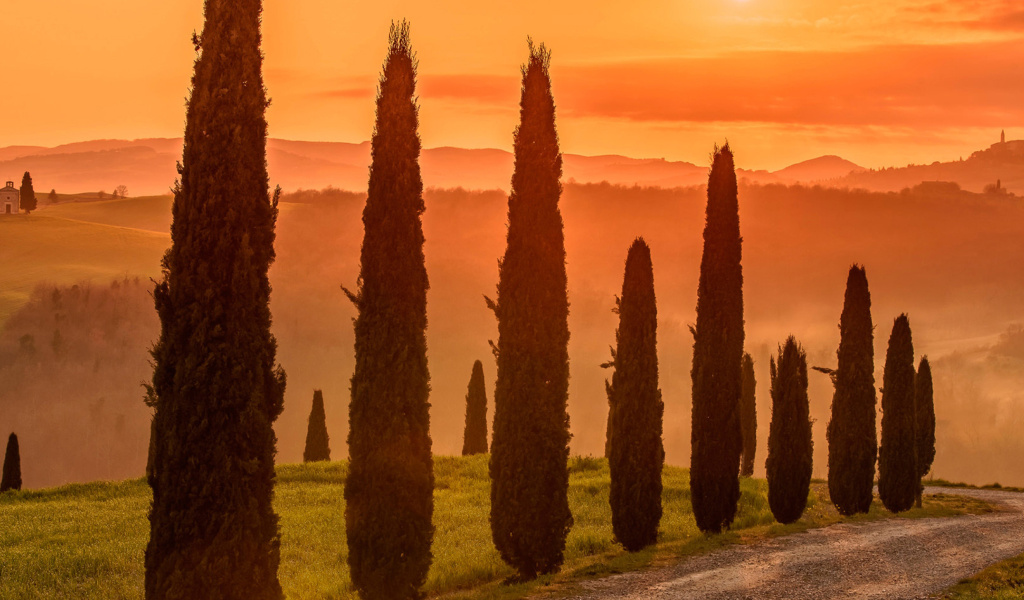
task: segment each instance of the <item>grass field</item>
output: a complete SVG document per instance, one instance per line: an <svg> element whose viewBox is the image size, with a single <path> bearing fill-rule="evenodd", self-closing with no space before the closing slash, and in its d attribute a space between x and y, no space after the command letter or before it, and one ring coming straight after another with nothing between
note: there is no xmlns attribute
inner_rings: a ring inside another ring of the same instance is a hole
<svg viewBox="0 0 1024 600"><path fill-rule="evenodd" d="M739 513L732 531L718 536L705 537L697 531L690 507L688 471L667 466L664 473L664 510L658 546L629 555L613 541L610 523L608 467L604 459L574 458L571 465L570 505L576 522L568 539L565 566L560 574L525 584L505 586L499 582L513 573L502 563L491 541L488 519L489 487L486 457L436 457L434 560L425 590L430 595L482 598L516 598L535 591L567 588L580 579L641 568L730 543L744 543L765 537L799 531L843 520L833 509L821 484L814 484L805 517L789 527L775 523L768 508L764 480L743 479ZM122 482L81 484L40 491L7 492L0 499L0 600L38 598L112 599L142 597L143 553L148 534L149 488L142 479ZM346 566L343 488L346 462L306 465L279 465L275 507L281 516L282 544L281 580L288 599L353 598ZM990 510L986 504L952 496L927 497L925 508L904 513L906 517L942 516ZM869 520L888 517L875 502L871 513L851 520Z"/></svg>
<svg viewBox="0 0 1024 600"><path fill-rule="evenodd" d="M125 205L111 211L106 202L80 204L58 204L28 215L0 218L0 240L4 241L0 255L0 327L10 315L24 304L38 283L71 284L92 280L106 282L126 276L156 277L160 271L160 260L170 241L169 233L137 228L141 225L156 224L160 213L166 212L167 198L125 200Z"/></svg>
<svg viewBox="0 0 1024 600"><path fill-rule="evenodd" d="M1017 600L1024 599L1024 554L991 566L973 577L964 580L937 597L950 600Z"/></svg>

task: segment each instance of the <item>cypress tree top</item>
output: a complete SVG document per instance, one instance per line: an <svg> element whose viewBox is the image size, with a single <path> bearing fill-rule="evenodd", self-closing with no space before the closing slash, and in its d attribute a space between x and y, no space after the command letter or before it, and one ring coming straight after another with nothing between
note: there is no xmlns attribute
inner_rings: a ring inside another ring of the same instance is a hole
<svg viewBox="0 0 1024 600"><path fill-rule="evenodd" d="M463 455L470 455L488 452L487 441L487 402L482 361L478 360L474 362L471 374L471 378L467 388Z"/></svg>
<svg viewBox="0 0 1024 600"><path fill-rule="evenodd" d="M7 444L3 466L2 477L0 480L0 493L10 490L21 490L22 484L19 442L15 433L11 433Z"/></svg>
<svg viewBox="0 0 1024 600"><path fill-rule="evenodd" d="M322 390L315 390L310 415L308 421L307 434L303 456L303 462L330 461L329 437L326 425L326 417Z"/></svg>
<svg viewBox="0 0 1024 600"><path fill-rule="evenodd" d="M276 343L270 332L268 269L273 260L277 201L270 196L266 164L266 96L261 71L260 0L206 0L204 33L195 39L199 51L188 104L180 180L174 189L172 245L163 259L164 277L153 292L162 330L153 352L154 372L147 402L154 406L154 456L149 480L153 490L150 539L146 554L146 596L150 599L173 597L282 598L277 576L279 557L278 521L273 509L275 436L272 425L282 410L285 376L275 365Z"/></svg>
<svg viewBox="0 0 1024 600"><path fill-rule="evenodd" d="M719 532L733 521L739 498L739 463L742 446L739 413L742 375L741 370L744 336L741 253L737 185L732 151L728 144L715 151L709 179L704 244L699 281L692 375L691 492L697 525L704 532Z"/></svg>

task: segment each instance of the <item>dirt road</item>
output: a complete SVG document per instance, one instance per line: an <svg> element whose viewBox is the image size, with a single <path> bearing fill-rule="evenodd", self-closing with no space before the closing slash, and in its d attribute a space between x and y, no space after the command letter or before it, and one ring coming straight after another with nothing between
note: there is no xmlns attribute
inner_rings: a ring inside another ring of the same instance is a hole
<svg viewBox="0 0 1024 600"><path fill-rule="evenodd" d="M968 495L1008 509L981 515L923 519L891 519L856 525L841 524L743 546L735 546L655 570L619 575L581 584L584 590L575 598L684 599L833 599L840 598L903 599L922 598L942 590L996 562L1024 552L1024 494L991 490L927 488L925 492Z"/></svg>

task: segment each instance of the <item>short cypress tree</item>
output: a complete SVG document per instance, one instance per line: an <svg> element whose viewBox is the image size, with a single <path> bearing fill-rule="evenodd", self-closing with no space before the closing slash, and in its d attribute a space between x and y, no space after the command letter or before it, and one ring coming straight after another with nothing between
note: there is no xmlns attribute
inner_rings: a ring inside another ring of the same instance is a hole
<svg viewBox="0 0 1024 600"><path fill-rule="evenodd" d="M187 111L183 156L173 202L172 244L163 260L164 277L153 293L162 331L152 352L154 371L146 402L154 407L154 453L150 482L154 494L150 514L151 533L145 556L145 595L150 600L172 598L278 599L284 597L277 577L280 541L278 519L273 510L275 435L272 425L283 408L284 372L275 366L276 342L271 333L269 266L273 262L277 198L270 196L266 166L266 92L263 84L260 23L261 0L206 1L204 33L194 38L198 52Z"/></svg>
<svg viewBox="0 0 1024 600"><path fill-rule="evenodd" d="M469 455L487 453L488 449L487 440L487 402L482 361L476 360L473 366L467 392L464 436L463 455Z"/></svg>
<svg viewBox="0 0 1024 600"><path fill-rule="evenodd" d="M30 174L27 170L23 176L20 192L20 208L27 213L36 209L37 205L37 199L34 190L32 179Z"/></svg>
<svg viewBox="0 0 1024 600"><path fill-rule="evenodd" d="M11 433L7 444L3 466L2 477L0 480L0 493L10 490L20 490L22 486L20 455L18 439L15 433Z"/></svg>
<svg viewBox="0 0 1024 600"><path fill-rule="evenodd" d="M793 336L789 336L784 348L780 346L778 363L773 358L770 365L771 381L772 415L766 464L769 506L776 520L784 524L792 523L799 519L806 507L812 473L813 447L809 409L806 355Z"/></svg>
<svg viewBox="0 0 1024 600"><path fill-rule="evenodd" d="M749 477L753 475L756 451L756 429L757 425L755 392L756 382L753 361L750 353L744 353L742 367L742 382L740 402L740 419L742 442L741 464L740 471L741 476Z"/></svg>
<svg viewBox="0 0 1024 600"><path fill-rule="evenodd" d="M499 267L498 302L487 301L498 319L497 372L490 472L492 482L490 521L493 541L503 560L517 570L519 579L528 579L558 570L563 562L565 542L573 521L568 502L568 339L568 305L563 224L558 205L562 161L555 124L555 110L549 73L550 53L544 45L535 48L530 41L530 60L522 67L521 121L514 135L515 165L508 205L507 248Z"/></svg>
<svg viewBox="0 0 1024 600"><path fill-rule="evenodd" d="M314 390L311 412L309 416L307 432L303 457L303 462L330 461L329 437L326 424L326 418L322 390Z"/></svg>
<svg viewBox="0 0 1024 600"><path fill-rule="evenodd" d="M830 497L840 514L848 516L868 512L872 501L877 453L876 398L874 371L873 326L870 312L871 302L865 268L854 264L849 271L843 310L840 319L840 344L838 350L838 366L832 377L835 388L827 431L828 449L828 484Z"/></svg>
<svg viewBox="0 0 1024 600"><path fill-rule="evenodd" d="M920 480L931 470L935 455L935 419L932 376L929 362L927 357L923 357L920 362L915 379L916 434L917 456L919 479L916 505L921 508L923 486Z"/></svg>
<svg viewBox="0 0 1024 600"><path fill-rule="evenodd" d="M739 412L741 391L744 333L740 228L738 210L738 193L732 152L727 144L715 150L708 185L704 244L699 283L692 374L691 493L696 523L702 532L717 533L730 525L736 513L739 496L739 463L742 446Z"/></svg>
<svg viewBox="0 0 1024 600"><path fill-rule="evenodd" d="M611 479L610 492L613 531L616 538L628 551L635 552L656 542L662 511L662 470L664 459L662 428L664 407L658 383L658 363L656 338L657 314L652 261L649 246L639 237L628 250L622 292L619 303L619 327L616 333L617 346L614 361L614 372L609 390L612 408L610 416L611 425L609 466Z"/></svg>
<svg viewBox="0 0 1024 600"><path fill-rule="evenodd" d="M879 495L885 507L890 511L896 513L910 509L914 503L920 479L917 463L914 354L909 320L905 314L896 318L889 342L883 378L882 403L882 440L879 452Z"/></svg>
<svg viewBox="0 0 1024 600"><path fill-rule="evenodd" d="M349 444L350 465L345 487L348 559L353 585L363 599L418 598L431 562L433 495L434 480L429 425L429 379L426 342L428 280L424 260L421 216L425 209L419 162L418 110L415 93L417 60L411 46L408 22L391 26L388 54L383 66L376 106L376 122L371 144L372 159L367 200L363 214L364 232L358 293L349 295L359 310L355 326L356 365L351 384Z"/></svg>

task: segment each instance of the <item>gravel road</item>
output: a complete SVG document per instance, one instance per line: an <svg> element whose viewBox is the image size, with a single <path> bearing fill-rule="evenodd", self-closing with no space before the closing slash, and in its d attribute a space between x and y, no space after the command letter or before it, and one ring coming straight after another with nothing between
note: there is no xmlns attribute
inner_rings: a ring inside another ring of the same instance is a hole
<svg viewBox="0 0 1024 600"><path fill-rule="evenodd" d="M582 583L576 598L683 599L833 599L837 598L906 599L923 598L940 591L994 563L1024 552L1024 493L950 488L926 488L926 492L972 496L1007 509L981 515L920 519L890 519L861 524L840 524L747 545L738 545L650 571L624 574Z"/></svg>

